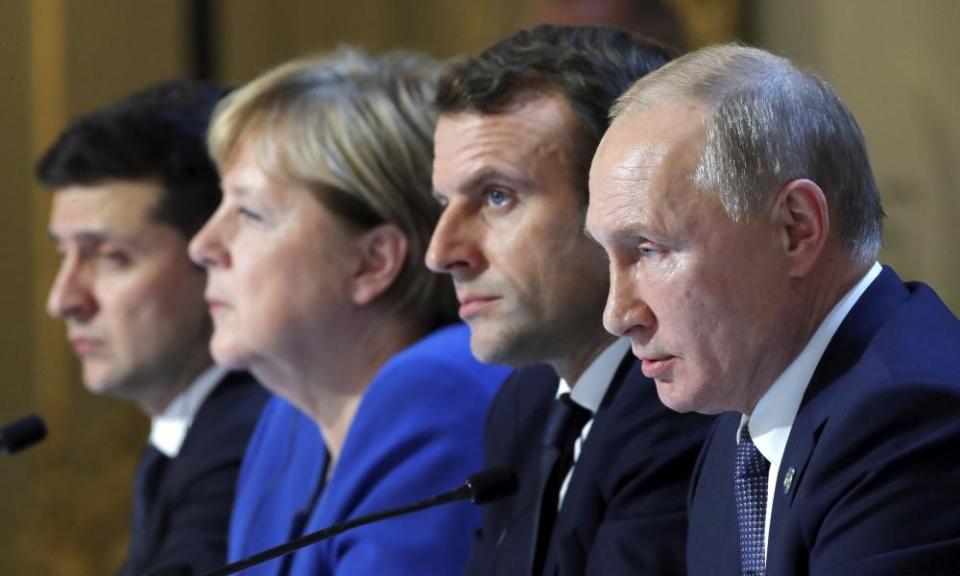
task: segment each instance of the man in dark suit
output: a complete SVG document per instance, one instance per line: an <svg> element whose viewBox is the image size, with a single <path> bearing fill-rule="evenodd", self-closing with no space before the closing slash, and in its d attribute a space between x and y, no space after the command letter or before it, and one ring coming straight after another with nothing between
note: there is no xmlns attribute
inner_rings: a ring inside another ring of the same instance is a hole
<svg viewBox="0 0 960 576"><path fill-rule="evenodd" d="M654 377L661 400L678 411L723 412L700 457L691 490L688 567L691 574L960 574L960 368L960 323L927 286L903 283L892 271L877 264L883 212L860 130L847 108L826 81L796 69L789 61L753 48L731 45L702 49L639 81L616 103L613 122L599 147L591 171L587 228L610 256L612 287L604 323L611 332L630 337L645 374Z"/></svg>
<svg viewBox="0 0 960 576"><path fill-rule="evenodd" d="M625 339L615 339L603 330L601 315L607 288L607 262L598 246L583 235L587 166L607 123L608 106L631 82L668 61L672 52L632 34L608 28L543 26L514 34L475 57L450 66L441 76L437 99L441 113L435 136L434 189L443 210L426 259L432 269L452 276L461 305L460 316L471 328L471 350L482 361L523 366L503 385L488 414L484 438L486 466L514 468L520 481L517 494L487 507L468 564L469 575L682 573L686 527L685 498L692 467L706 432L708 418L673 414L659 403L653 382L643 377Z"/></svg>
<svg viewBox="0 0 960 576"><path fill-rule="evenodd" d="M215 368L207 348L211 325L204 300L205 274L188 259L187 243L220 202L218 175L206 153L205 136L208 119L222 92L214 87L187 81L176 81L150 88L73 122L41 159L36 170L41 181L54 192L49 228L63 260L48 299L48 313L65 321L70 342L81 363L84 384L91 392L134 401L151 419L150 443L143 456L134 481L133 519L129 554L120 574L137 575L156 569L181 566L199 570L214 568L225 561L227 528L235 481L243 451L267 395L249 375Z"/></svg>

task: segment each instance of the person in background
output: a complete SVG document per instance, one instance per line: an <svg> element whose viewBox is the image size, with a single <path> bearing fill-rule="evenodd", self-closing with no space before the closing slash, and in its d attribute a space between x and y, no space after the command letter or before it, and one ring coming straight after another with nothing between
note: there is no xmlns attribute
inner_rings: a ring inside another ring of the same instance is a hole
<svg viewBox="0 0 960 576"><path fill-rule="evenodd" d="M604 247L611 261L611 289L605 317L607 330L629 339L666 405L681 412L722 413L700 457L691 489L688 570L693 575L772 574L960 574L960 418L960 323L927 285L902 282L892 269L878 265L883 211L861 132L848 108L824 80L795 68L789 61L755 48L727 44L694 52L636 83L619 101L591 168L587 229Z"/></svg>
<svg viewBox="0 0 960 576"><path fill-rule="evenodd" d="M208 143L222 176L225 197L214 216L190 244L191 256L208 270L207 300L215 325L211 348L218 363L234 368L249 368L277 397L268 404L244 459L230 531L229 559L237 560L303 534L358 516L416 501L463 484L467 476L481 468L481 432L485 409L506 373L504 368L480 365L469 353L467 327L449 324L455 317L455 302L449 281L432 275L421 263L439 211L430 194L436 62L401 52L374 58L347 49L325 57L296 61L274 69L231 94L215 112ZM248 574L291 575L460 575L480 512L469 503L458 503L358 528L250 570Z"/></svg>
<svg viewBox="0 0 960 576"><path fill-rule="evenodd" d="M688 480L711 419L672 413L658 401L654 384L641 374L641 365L629 353L629 340L613 338L603 330L602 313L608 286L608 263L601 249L583 233L589 163L607 124L608 106L635 80L666 63L674 53L655 43L614 28L543 26L521 31L444 70L436 96L441 113L436 132L433 186L442 211L426 260L432 270L452 277L461 306L458 313L470 325L472 350L479 360L519 366L493 402L485 426L485 465L517 471L521 489L512 497L485 507L484 524L474 543L468 575L609 574L674 574L683 572Z"/></svg>
<svg viewBox="0 0 960 576"><path fill-rule="evenodd" d="M197 571L215 568L225 560L228 520L242 454L267 396L248 373L215 368L207 348L212 326L203 297L205 273L188 259L187 242L213 212L221 198L217 173L205 150L205 133L209 117L223 91L205 84L179 79L154 86L75 120L38 162L37 175L54 194L48 228L62 259L47 301L48 313L65 322L70 343L81 364L84 384L90 392L134 402L151 420L149 443L135 474L130 549L119 574L131 576L162 568L185 566Z"/></svg>
<svg viewBox="0 0 960 576"><path fill-rule="evenodd" d="M530 19L532 25L540 24L610 26L620 28L652 39L679 50L684 50L688 44L682 18L676 7L676 3L668 0L535 0L531 5Z"/></svg>

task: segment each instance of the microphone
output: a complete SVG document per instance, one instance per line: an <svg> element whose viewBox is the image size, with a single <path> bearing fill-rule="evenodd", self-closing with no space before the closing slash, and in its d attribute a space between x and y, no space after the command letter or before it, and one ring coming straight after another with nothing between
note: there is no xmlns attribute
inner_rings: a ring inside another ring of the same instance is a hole
<svg viewBox="0 0 960 576"><path fill-rule="evenodd" d="M41 418L35 415L31 415L12 423L0 429L0 452L6 452L13 454L25 449L39 442L45 438L47 434L47 430L45 424Z"/></svg>
<svg viewBox="0 0 960 576"><path fill-rule="evenodd" d="M300 537L286 543L204 574L202 576L227 576L261 563L290 553L314 543L327 539L356 527L452 502L470 499L474 504L482 505L507 496L515 492L517 488L517 479L513 470L493 469L471 475L462 486L416 503L352 519Z"/></svg>

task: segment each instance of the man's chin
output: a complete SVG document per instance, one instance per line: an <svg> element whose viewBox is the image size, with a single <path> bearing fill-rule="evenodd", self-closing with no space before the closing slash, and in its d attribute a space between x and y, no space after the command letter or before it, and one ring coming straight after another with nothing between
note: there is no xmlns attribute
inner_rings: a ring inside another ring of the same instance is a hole
<svg viewBox="0 0 960 576"><path fill-rule="evenodd" d="M476 331L471 326L471 351L474 357L479 361L486 364L503 364L508 365L515 364L510 343L501 338L492 337Z"/></svg>
<svg viewBox="0 0 960 576"><path fill-rule="evenodd" d="M696 411L696 403L684 393L681 385L673 381L665 381L658 379L654 380L656 386L659 399L667 408L679 413L686 413Z"/></svg>
<svg viewBox="0 0 960 576"><path fill-rule="evenodd" d="M698 396L682 384L675 381L665 382L655 380L659 399L666 407L675 412L682 413L689 413L693 412L706 415L718 414L726 410L714 407L715 403L702 396Z"/></svg>
<svg viewBox="0 0 960 576"><path fill-rule="evenodd" d="M88 361L83 363L82 370L82 378L85 389L92 394L100 396L104 396L111 395L111 393L117 386L116 380L103 365L91 365L92 363Z"/></svg>
<svg viewBox="0 0 960 576"><path fill-rule="evenodd" d="M83 379L85 389L90 393L97 396L117 399L122 400L130 400L134 399L128 384L110 376L99 375L85 375Z"/></svg>

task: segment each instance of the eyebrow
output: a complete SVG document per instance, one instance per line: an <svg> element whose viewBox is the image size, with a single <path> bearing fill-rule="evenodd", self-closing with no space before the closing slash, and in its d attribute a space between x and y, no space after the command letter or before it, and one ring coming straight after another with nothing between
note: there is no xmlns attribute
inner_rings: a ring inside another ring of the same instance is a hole
<svg viewBox="0 0 960 576"><path fill-rule="evenodd" d="M504 182L518 187L529 186L529 179L506 174L501 170L492 167L486 166L472 174L458 189L465 193L482 188L487 185L494 182ZM446 197L439 190L434 189L433 193L434 197Z"/></svg>
<svg viewBox="0 0 960 576"><path fill-rule="evenodd" d="M48 235L53 242L60 243L67 239L91 242L100 242L112 239L106 233L95 231L82 231L61 236L52 230L48 230Z"/></svg>
<svg viewBox="0 0 960 576"><path fill-rule="evenodd" d="M241 197L249 195L250 191L250 187L243 184L229 184L225 181L221 181L220 186L221 190L224 195L226 195L228 191L231 195Z"/></svg>
<svg viewBox="0 0 960 576"><path fill-rule="evenodd" d="M140 237L131 237L112 234L106 231L92 230L83 230L73 233L69 233L63 236L58 236L53 230L48 230L48 235L56 246L61 246L68 242L96 247L105 244L112 244L125 249L134 250L138 250L143 248L143 244Z"/></svg>

